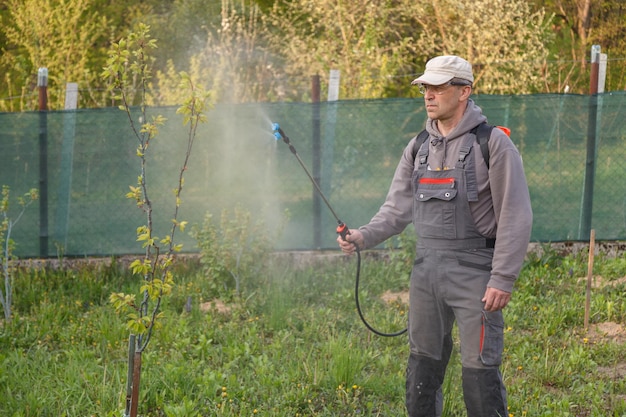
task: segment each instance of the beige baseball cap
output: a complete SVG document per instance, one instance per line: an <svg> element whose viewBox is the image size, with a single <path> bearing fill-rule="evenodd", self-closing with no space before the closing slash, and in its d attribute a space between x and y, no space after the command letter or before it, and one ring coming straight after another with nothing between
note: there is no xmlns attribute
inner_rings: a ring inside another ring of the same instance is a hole
<svg viewBox="0 0 626 417"><path fill-rule="evenodd" d="M412 85L420 84L435 85L441 85L446 83L454 78L466 80L470 83L473 83L474 79L472 71L472 67L470 63L464 59L453 55L446 55L433 58L426 63L425 72L419 77L411 82Z"/></svg>

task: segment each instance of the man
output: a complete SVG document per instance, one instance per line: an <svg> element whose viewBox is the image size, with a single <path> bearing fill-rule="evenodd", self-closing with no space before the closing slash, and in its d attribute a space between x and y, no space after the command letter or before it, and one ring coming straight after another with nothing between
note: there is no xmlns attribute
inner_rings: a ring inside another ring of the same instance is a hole
<svg viewBox="0 0 626 417"><path fill-rule="evenodd" d="M411 221L417 234L416 256L411 275L408 329L410 348L406 378L406 404L409 417L433 417L442 414L442 384L452 349L452 326L457 321L461 350L463 392L468 417L495 417L508 416L506 394L499 367L502 359L504 324L502 310L508 303L529 244L532 221L532 211L522 162L518 150L502 130L493 128L488 143L490 161L488 166L472 129L488 120L470 97L474 80L471 64L458 56L439 56L427 62L424 74L412 82L423 93L428 117L426 128L429 136L414 157L415 137L405 149L396 170L385 202L369 223L357 229L351 229L345 239L337 238L341 249L349 254L356 250L374 247L392 236L401 233Z"/></svg>

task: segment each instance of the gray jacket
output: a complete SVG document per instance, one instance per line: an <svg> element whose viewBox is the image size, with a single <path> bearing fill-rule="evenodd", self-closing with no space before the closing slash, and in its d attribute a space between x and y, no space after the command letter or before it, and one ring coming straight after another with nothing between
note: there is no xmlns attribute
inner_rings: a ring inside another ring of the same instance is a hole
<svg viewBox="0 0 626 417"><path fill-rule="evenodd" d="M475 141L471 154L475 157L476 174L478 185L478 201L469 203L472 214L478 231L488 238L496 238L496 242L490 280L488 286L512 293L514 283L517 278L527 251L532 225L532 211L529 194L521 158L516 147L503 131L494 128L489 141L490 159L490 166L488 170L479 146ZM366 248L372 248L393 236L401 233L412 220L414 198L412 190L411 179L414 168L413 151L415 138L409 142L403 153L394 175L386 200L377 213L368 224L359 228L363 235ZM443 137L437 128L436 122L430 119L427 120L426 128L430 135L428 164L430 169L444 169L455 166L461 140L473 127L486 120L480 108L470 99L466 110L461 121L447 137Z"/></svg>

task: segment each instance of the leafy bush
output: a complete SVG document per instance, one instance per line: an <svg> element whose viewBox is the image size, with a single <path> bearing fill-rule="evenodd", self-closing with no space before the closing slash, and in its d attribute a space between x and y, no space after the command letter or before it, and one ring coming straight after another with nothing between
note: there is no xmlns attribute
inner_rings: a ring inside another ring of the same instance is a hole
<svg viewBox="0 0 626 417"><path fill-rule="evenodd" d="M273 243L280 231L270 232L262 220L254 220L251 213L238 205L231 211L224 209L218 223L211 213L207 213L201 227L194 227L191 234L197 241L200 251L204 274L216 294L228 294L234 291L236 295L241 295L245 285L252 284L251 279L263 277L270 262L270 254L273 248Z"/></svg>

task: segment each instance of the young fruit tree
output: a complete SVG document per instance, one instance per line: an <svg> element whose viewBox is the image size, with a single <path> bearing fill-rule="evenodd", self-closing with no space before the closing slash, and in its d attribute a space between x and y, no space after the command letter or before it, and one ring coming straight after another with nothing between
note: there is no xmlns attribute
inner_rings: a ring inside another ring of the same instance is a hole
<svg viewBox="0 0 626 417"><path fill-rule="evenodd" d="M159 129L167 120L161 115L152 116L148 121L147 108L147 90L151 77L150 65L153 61L150 54L156 46L156 40L151 38L149 26L142 24L126 38L112 45L103 74L111 83L110 87L114 100L121 103L120 107L127 115L131 130L138 143L136 150L140 171L136 185L132 186L126 196L135 202L145 215L146 223L136 228L137 238L145 251L143 257L132 262L130 267L134 275L141 277L142 281L138 294L112 293L109 299L119 314L125 314L127 327L131 333L129 339L129 358L125 416L136 416L139 397L139 386L141 370L141 355L148 345L155 329L159 326L163 313L160 309L163 299L171 294L175 281L172 271L175 255L183 246L175 240L177 231L183 232L187 222L178 219L184 180L199 124L206 121L205 113L212 105L211 94L196 86L186 73L180 73L181 89L188 91L188 95L177 111L183 118L183 125L187 127L186 143L180 145L186 149L177 177L177 184L173 196L174 212L169 230L163 237L157 237L154 222L154 208L150 197L152 188L147 179L147 172L153 165L149 164L150 146L159 134ZM138 117L131 107L135 99L138 103L139 111Z"/></svg>

